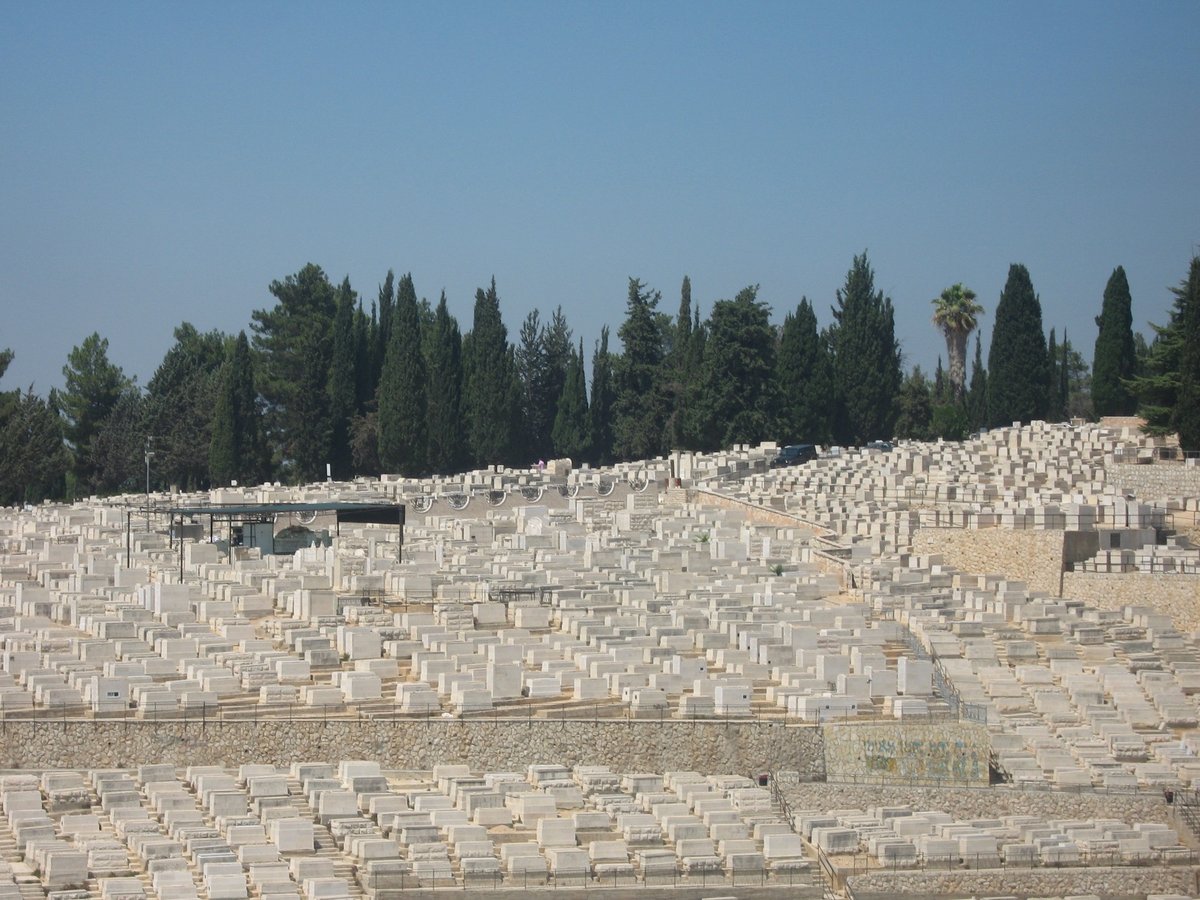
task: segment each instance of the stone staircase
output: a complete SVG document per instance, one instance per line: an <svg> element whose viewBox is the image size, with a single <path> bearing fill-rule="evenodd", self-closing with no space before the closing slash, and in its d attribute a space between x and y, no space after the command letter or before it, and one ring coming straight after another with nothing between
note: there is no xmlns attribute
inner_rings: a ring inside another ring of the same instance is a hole
<svg viewBox="0 0 1200 900"><path fill-rule="evenodd" d="M289 775L287 782L290 802L296 816L314 823L314 857L329 860L333 863L334 877L344 879L347 883L349 896L353 898L361 898L365 896L358 876L357 867L341 851L328 827L319 823L317 814L308 801L300 781Z"/></svg>

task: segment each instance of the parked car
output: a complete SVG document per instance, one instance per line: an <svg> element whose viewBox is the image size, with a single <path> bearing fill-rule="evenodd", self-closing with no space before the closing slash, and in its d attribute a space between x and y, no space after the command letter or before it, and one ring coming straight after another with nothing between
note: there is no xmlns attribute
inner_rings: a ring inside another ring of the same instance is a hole
<svg viewBox="0 0 1200 900"><path fill-rule="evenodd" d="M891 442L883 440L874 440L869 442L865 446L867 450L877 450L883 452L889 452L894 448Z"/></svg>
<svg viewBox="0 0 1200 900"><path fill-rule="evenodd" d="M797 444L784 446L780 451L770 462L771 467L779 467L797 465L817 458L817 450L814 444Z"/></svg>

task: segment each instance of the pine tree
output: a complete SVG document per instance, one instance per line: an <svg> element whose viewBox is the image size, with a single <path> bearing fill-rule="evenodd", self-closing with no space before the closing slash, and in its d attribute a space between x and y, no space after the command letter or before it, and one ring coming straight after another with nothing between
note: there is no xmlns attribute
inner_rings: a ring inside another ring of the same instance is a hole
<svg viewBox="0 0 1200 900"><path fill-rule="evenodd" d="M37 396L31 388L25 391L5 392L0 413L0 506L34 503L64 497L66 475L70 465L70 457L63 440L62 420L51 403ZM0 352L0 376L8 363Z"/></svg>
<svg viewBox="0 0 1200 900"><path fill-rule="evenodd" d="M1176 291L1179 299L1181 342L1179 390L1173 423L1178 433L1181 449L1190 452L1200 451L1200 257L1193 257L1188 277Z"/></svg>
<svg viewBox="0 0 1200 900"><path fill-rule="evenodd" d="M779 435L784 443L828 443L830 432L830 364L826 351L826 346L819 333L815 312L807 297L803 297L794 313L787 313L781 330L777 358L777 380L779 391Z"/></svg>
<svg viewBox="0 0 1200 900"><path fill-rule="evenodd" d="M216 331L201 333L190 323L184 322L174 330L175 343L167 352L148 383L145 408L145 430L154 440L154 475L161 484L178 486L185 490L197 490L209 486L209 452L212 420L221 373L234 339Z"/></svg>
<svg viewBox="0 0 1200 900"><path fill-rule="evenodd" d="M628 289L626 318L618 332L624 350L613 368L616 391L613 409L613 449L617 458L626 460L649 459L664 452L666 441L666 409L662 390L665 334L664 324L656 310L661 293L647 288L640 280L630 277Z"/></svg>
<svg viewBox="0 0 1200 900"><path fill-rule="evenodd" d="M270 285L270 291L278 301L271 310L256 310L252 313L253 345L261 358L258 386L266 401L269 430L276 444L284 476L295 481L311 481L323 479L328 460L332 428L329 413L328 377L332 360L335 290L320 267L310 263L298 272Z"/></svg>
<svg viewBox="0 0 1200 900"><path fill-rule="evenodd" d="M423 354L419 308L411 273L401 278L397 287L395 307L391 317L389 342L380 379L378 399L378 441L379 459L384 471L409 476L421 475L427 470L427 380Z"/></svg>
<svg viewBox="0 0 1200 900"><path fill-rule="evenodd" d="M353 475L350 439L350 423L357 410L357 382L354 316L357 297L347 276L337 291L333 333L332 356L328 384L331 434L329 460L333 479L347 480Z"/></svg>
<svg viewBox="0 0 1200 900"><path fill-rule="evenodd" d="M1041 307L1025 265L1012 264L996 310L996 318L988 360L988 404L991 423L998 426L1019 422L1028 422L1043 417L1046 411L1050 386L1046 342L1042 326Z"/></svg>
<svg viewBox="0 0 1200 900"><path fill-rule="evenodd" d="M552 400L548 397L549 377L545 345L545 329L541 323L539 311L535 309L529 312L522 324L514 351L517 378L521 389L522 452L526 458L535 459L547 454L552 442L550 434L553 424L552 407L557 395Z"/></svg>
<svg viewBox="0 0 1200 900"><path fill-rule="evenodd" d="M437 474L447 474L459 471L465 460L465 434L461 412L462 392L462 341L457 321L449 314L445 292L443 291L436 309L433 329L434 335L428 363L428 457L430 468Z"/></svg>
<svg viewBox="0 0 1200 900"><path fill-rule="evenodd" d="M1128 281L1123 267L1118 266L1113 272L1105 287L1101 315L1095 319L1099 329L1094 350L1091 394L1096 417L1132 415L1136 410L1136 400L1126 382L1135 375L1137 360L1132 324L1132 302Z"/></svg>
<svg viewBox="0 0 1200 900"><path fill-rule="evenodd" d="M64 433L73 452L73 468L77 489L88 492L100 489L100 463L97 458L96 437L124 394L133 388L133 382L125 376L120 367L110 362L107 355L108 341L94 332L73 348L62 371L65 381L65 390L57 397L65 422Z"/></svg>
<svg viewBox="0 0 1200 900"><path fill-rule="evenodd" d="M553 431L554 452L556 456L582 461L587 457L590 448L589 413L583 355L582 339L577 352L572 348L565 382L558 402Z"/></svg>
<svg viewBox="0 0 1200 900"><path fill-rule="evenodd" d="M590 453L592 461L601 465L609 464L613 458L613 424L612 420L614 400L613 363L608 347L609 330L606 324L601 329L601 335L594 350L592 368L591 400L589 412Z"/></svg>
<svg viewBox="0 0 1200 900"><path fill-rule="evenodd" d="M740 291L734 300L719 300L714 305L709 319L707 353L699 411L705 424L702 433L707 449L716 449L740 443L757 443L765 439L776 422L775 335L769 321L770 307L757 299L758 285L751 285Z"/></svg>
<svg viewBox="0 0 1200 900"><path fill-rule="evenodd" d="M875 438L887 438L892 436L896 413L895 402L901 385L900 349L895 339L894 314L892 301L874 288L874 275L865 253L854 258L843 289L837 291L837 306L833 307L834 324L829 333L833 355L834 386L838 399L835 436L840 442L860 444Z"/></svg>
<svg viewBox="0 0 1200 900"><path fill-rule="evenodd" d="M249 342L243 330L230 348L229 356L222 369L213 416L209 449L209 477L213 484L225 485L235 481L241 484L253 484L265 477L268 455L260 428L260 412Z"/></svg>
<svg viewBox="0 0 1200 900"><path fill-rule="evenodd" d="M502 319L494 277L487 291L479 288L476 293L472 331L463 342L463 361L464 377L463 406L468 444L473 464L480 466L515 463L521 453L519 391L513 354Z"/></svg>

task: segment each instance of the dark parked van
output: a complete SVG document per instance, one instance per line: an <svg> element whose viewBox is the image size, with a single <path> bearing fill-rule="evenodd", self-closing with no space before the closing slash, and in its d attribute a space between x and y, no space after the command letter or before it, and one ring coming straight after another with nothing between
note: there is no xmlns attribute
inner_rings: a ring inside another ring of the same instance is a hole
<svg viewBox="0 0 1200 900"><path fill-rule="evenodd" d="M771 467L780 467L800 464L817 458L816 446L812 444L786 445L771 461Z"/></svg>

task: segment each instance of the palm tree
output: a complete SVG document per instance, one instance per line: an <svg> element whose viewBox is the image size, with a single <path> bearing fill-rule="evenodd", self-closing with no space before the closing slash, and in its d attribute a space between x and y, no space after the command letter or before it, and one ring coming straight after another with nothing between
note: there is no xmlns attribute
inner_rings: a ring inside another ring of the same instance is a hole
<svg viewBox="0 0 1200 900"><path fill-rule="evenodd" d="M955 398L961 401L965 395L965 377L966 373L965 356L969 334L976 328L978 316L984 313L983 307L975 302L976 294L959 282L944 290L939 297L932 300L935 310L932 320L945 336L949 360L949 377Z"/></svg>

